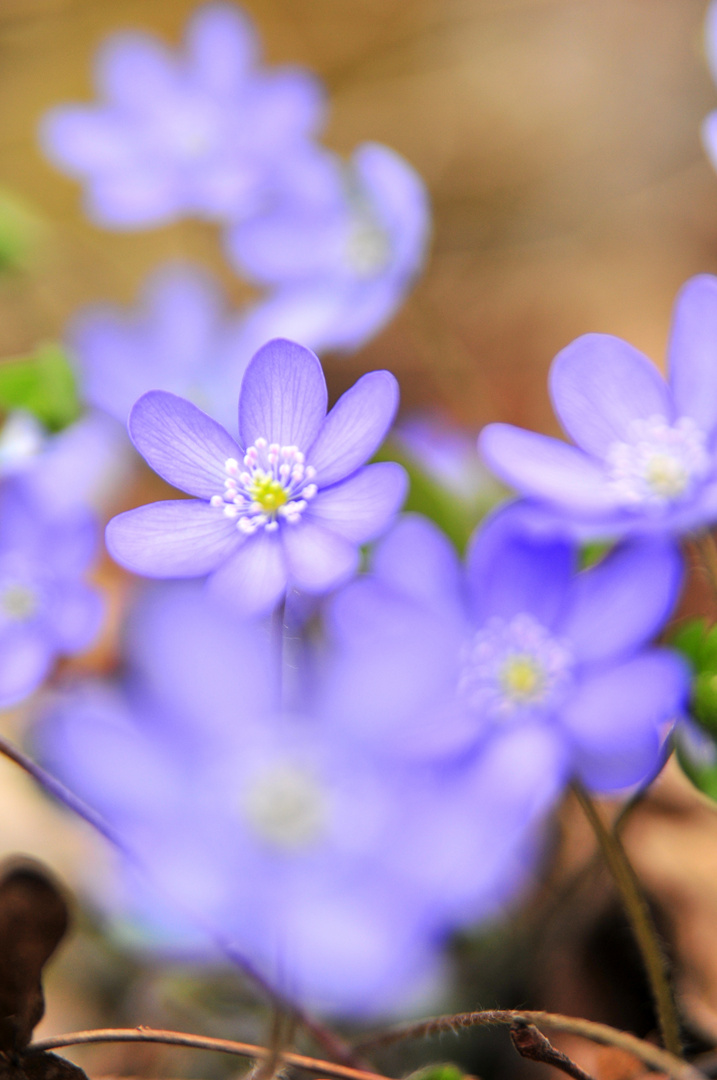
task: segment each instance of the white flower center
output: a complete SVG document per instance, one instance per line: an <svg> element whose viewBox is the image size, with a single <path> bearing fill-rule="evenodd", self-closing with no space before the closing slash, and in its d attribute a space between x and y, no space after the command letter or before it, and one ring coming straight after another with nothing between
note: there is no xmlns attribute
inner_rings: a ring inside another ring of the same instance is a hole
<svg viewBox="0 0 717 1080"><path fill-rule="evenodd" d="M636 420L631 423L628 441L617 441L610 446L606 457L610 484L625 506L644 507L662 509L690 496L710 470L710 459L707 451L705 434L690 417L681 417L673 426L662 416L654 416L646 420Z"/></svg>
<svg viewBox="0 0 717 1080"><path fill-rule="evenodd" d="M464 648L458 692L470 709L490 719L503 719L522 711L540 709L554 705L569 684L572 667L572 657L568 647L552 635L530 614L520 614L509 620L497 617L490 620Z"/></svg>
<svg viewBox="0 0 717 1080"><path fill-rule="evenodd" d="M257 837L272 846L284 851L293 851L305 848L316 842L324 832L329 809L327 796L314 775L304 767L288 761L273 766L251 779L242 801L244 816Z"/></svg>
<svg viewBox="0 0 717 1080"><path fill-rule="evenodd" d="M360 278L370 278L379 274L390 263L391 251L389 238L386 232L375 219L368 209L359 206L355 212L349 228L349 232L345 250L348 267Z"/></svg>
<svg viewBox="0 0 717 1080"><path fill-rule="evenodd" d="M317 493L317 486L313 481L317 470L304 464L304 455L294 446L284 446L259 438L246 452L242 465L232 457L225 462L226 477L224 494L212 496L210 505L221 508L227 517L237 519L237 528L250 536L262 527L268 531L276 531L280 518L292 525L299 521L308 503Z"/></svg>
<svg viewBox="0 0 717 1080"><path fill-rule="evenodd" d="M18 584L12 584L5 587L0 593L0 608L5 616L15 621L21 622L30 619L36 612L38 605L38 598L34 590L24 585Z"/></svg>

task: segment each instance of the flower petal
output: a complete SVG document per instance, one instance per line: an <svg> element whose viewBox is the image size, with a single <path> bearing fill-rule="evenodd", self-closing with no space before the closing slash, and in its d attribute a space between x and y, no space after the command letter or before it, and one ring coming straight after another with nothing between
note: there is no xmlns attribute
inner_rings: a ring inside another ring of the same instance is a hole
<svg viewBox="0 0 717 1080"><path fill-rule="evenodd" d="M208 587L212 595L241 614L249 617L269 612L281 598L287 587L287 574L282 545L277 533L268 533L263 529L248 538L245 544L209 577Z"/></svg>
<svg viewBox="0 0 717 1080"><path fill-rule="evenodd" d="M85 209L88 216L93 222L109 228L124 229L143 228L168 222L180 215L185 208L185 200L175 172L165 167L164 163L147 164L141 162L124 169L104 172L93 179L85 193Z"/></svg>
<svg viewBox="0 0 717 1080"><path fill-rule="evenodd" d="M294 445L304 452L313 444L326 414L327 400L326 384L320 362L314 353L300 345L284 339L274 339L261 348L250 361L243 379L239 402L239 429L244 448L248 448L261 437L284 446Z"/></svg>
<svg viewBox="0 0 717 1080"><path fill-rule="evenodd" d="M204 87L220 95L234 94L242 89L251 67L258 57L259 45L254 27L249 19L238 9L227 3L212 3L199 8L192 16L187 27L186 40L187 52L194 76Z"/></svg>
<svg viewBox="0 0 717 1080"><path fill-rule="evenodd" d="M604 334L586 334L570 344L557 355L551 368L549 383L554 408L566 433L585 451L602 458L612 443L628 439L632 421L660 415L673 420L673 407L668 387L656 367L639 351L620 338Z"/></svg>
<svg viewBox="0 0 717 1080"><path fill-rule="evenodd" d="M324 421L317 437L308 453L310 463L317 471L317 482L320 487L325 487L351 474L371 457L384 439L398 409L399 387L395 378L389 371L374 371L363 376L341 396Z"/></svg>
<svg viewBox="0 0 717 1080"><path fill-rule="evenodd" d="M236 522L225 517L221 510L201 501L189 500L169 500L150 504L120 514L107 523L106 542L109 553L119 563L135 573L160 578L194 577L206 575L235 552L246 538L236 529Z"/></svg>
<svg viewBox="0 0 717 1080"><path fill-rule="evenodd" d="M185 399L164 391L154 390L143 395L132 409L128 424L129 433L136 448L159 475L173 486L204 499L223 493L226 479L225 463L230 457L241 460L243 456L238 446L221 425Z"/></svg>
<svg viewBox="0 0 717 1080"><path fill-rule="evenodd" d="M79 177L131 168L136 160L136 149L131 131L126 122L107 110L88 106L62 106L50 110L43 118L40 125L40 143L45 154L57 167Z"/></svg>
<svg viewBox="0 0 717 1080"><path fill-rule="evenodd" d="M35 627L15 628L0 635L0 707L4 708L19 702L30 694L40 685L50 669L54 657L52 648L44 636Z"/></svg>
<svg viewBox="0 0 717 1080"><path fill-rule="evenodd" d="M687 282L678 295L674 310L669 349L669 373L678 415L691 417L705 432L710 433L717 427L717 277L705 274L693 278Z"/></svg>
<svg viewBox="0 0 717 1080"><path fill-rule="evenodd" d="M99 632L105 609L104 597L98 590L81 583L67 583L54 589L50 615L53 639L56 646L60 651L70 653L79 652L90 645Z"/></svg>
<svg viewBox="0 0 717 1080"><path fill-rule="evenodd" d="M553 627L560 616L568 595L575 563L575 547L563 538L541 530L542 519L533 515L531 505L518 500L498 509L477 531L470 545L467 560L467 581L474 617L479 626L492 617L510 618L519 614L531 614L544 626Z"/></svg>
<svg viewBox="0 0 717 1080"><path fill-rule="evenodd" d="M449 540L434 523L418 514L404 514L375 549L371 565L372 572L384 585L413 599L443 606L450 604L458 608L462 575L457 553Z"/></svg>
<svg viewBox="0 0 717 1080"><path fill-rule="evenodd" d="M354 154L354 164L363 184L371 195L373 204L382 223L386 226L391 239L392 273L399 275L407 285L409 278L419 269L424 256L430 229L430 206L426 188L419 174L399 154L382 144L369 142L361 145Z"/></svg>
<svg viewBox="0 0 717 1080"><path fill-rule="evenodd" d="M111 36L99 50L96 60L96 82L101 93L113 104L124 110L137 111L142 115L151 109L178 85L178 66L171 53L161 41L149 34L133 32L121 32Z"/></svg>
<svg viewBox="0 0 717 1080"><path fill-rule="evenodd" d="M620 507L617 498L610 488L600 466L580 450L553 438L505 424L493 423L484 428L479 438L479 448L487 465L497 476L522 493L546 500L574 514L584 516L599 515L613 512Z"/></svg>
<svg viewBox="0 0 717 1080"><path fill-rule="evenodd" d="M346 480L320 492L309 505L304 520L312 520L353 543L363 543L373 539L383 532L400 508L406 496L408 483L405 471L399 464L383 462L366 466L356 472Z"/></svg>
<svg viewBox="0 0 717 1080"><path fill-rule="evenodd" d="M666 722L673 720L685 704L690 682L686 664L678 655L665 649L651 649L632 660L582 681L574 695L563 708L560 723L570 736L574 746L574 768L585 784L593 790L607 791L638 783L649 775L659 757L661 729Z"/></svg>
<svg viewBox="0 0 717 1080"><path fill-rule="evenodd" d="M298 588L314 593L320 593L346 581L356 572L359 560L356 544L317 523L305 518L294 526L289 526L282 530L282 539L290 579Z"/></svg>
<svg viewBox="0 0 717 1080"><path fill-rule="evenodd" d="M683 573L683 564L678 547L666 539L644 539L624 543L608 555L601 563L579 575L572 587L566 615L559 628L560 635L569 640L579 662L596 663L615 658L640 648L663 627L678 597Z"/></svg>

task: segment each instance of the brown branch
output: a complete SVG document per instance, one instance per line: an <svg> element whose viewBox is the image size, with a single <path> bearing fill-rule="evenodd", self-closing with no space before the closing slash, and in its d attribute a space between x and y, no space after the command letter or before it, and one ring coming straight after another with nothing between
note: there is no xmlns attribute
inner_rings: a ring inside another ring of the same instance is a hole
<svg viewBox="0 0 717 1080"><path fill-rule="evenodd" d="M139 1027L128 1029L101 1029L77 1032L38 1040L31 1044L26 1052L54 1050L70 1046L117 1042L150 1042L224 1053L253 1059L264 1062L278 1058L282 1063L313 1071L342 1080L388 1080L385 1076L374 1072L355 1068L283 1050L278 1056L275 1050L252 1044L176 1032Z"/></svg>
<svg viewBox="0 0 717 1080"><path fill-rule="evenodd" d="M594 1080L591 1076L582 1069L566 1055L555 1048L549 1041L534 1025L519 1021L515 1021L510 1029L510 1037L515 1048L521 1056L527 1059L550 1065L564 1072L575 1080Z"/></svg>
<svg viewBox="0 0 717 1080"><path fill-rule="evenodd" d="M356 1049L362 1053L388 1046L404 1039L416 1039L449 1032L453 1033L476 1026L512 1026L517 1021L580 1036L599 1044L616 1047L632 1054L653 1070L663 1072L675 1080L705 1080L704 1073L667 1051L626 1032L593 1021L540 1011L518 1010L487 1010L434 1017L415 1023L390 1028L357 1044Z"/></svg>

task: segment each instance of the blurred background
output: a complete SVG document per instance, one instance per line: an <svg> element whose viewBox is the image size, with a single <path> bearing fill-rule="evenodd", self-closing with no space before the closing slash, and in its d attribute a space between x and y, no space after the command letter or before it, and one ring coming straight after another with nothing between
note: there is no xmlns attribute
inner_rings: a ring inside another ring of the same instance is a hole
<svg viewBox="0 0 717 1080"><path fill-rule="evenodd" d="M431 406L472 431L499 419L557 433L544 382L553 355L579 333L600 330L625 337L662 364L673 296L684 280L697 272L717 272L717 179L700 145L700 122L717 104L703 49L705 0L260 0L243 5L255 21L270 63L299 63L315 71L327 84L331 109L325 144L347 155L359 141L378 140L400 151L425 179L434 205L434 237L426 270L395 320L357 355L325 359L333 398L367 369L389 367L400 380L404 410ZM187 16L197 5L189 0L0 0L0 238L10 252L0 279L0 359L27 354L44 342L62 340L69 318L89 301L132 305L147 274L167 258L192 258L215 271L235 305L251 295L223 258L218 228L198 222L121 234L92 227L81 212L80 187L43 160L37 141L38 119L56 103L93 100L92 57L103 37L121 28L149 30L178 46ZM512 923L455 943L455 978L439 1008L534 1007L590 1016L647 1035L655 1028L641 973L609 884L594 864L588 833L567 805L555 834L555 857L537 894ZM90 907L49 974L44 1032L140 1023L264 1041L268 1021L234 977L150 963L103 937L101 923ZM626 840L650 895L675 966L677 984L697 1048L717 1040L717 815L670 769L626 829ZM0 849L42 857L79 894L109 856L88 832L51 806L14 767L0 760ZM156 1047L119 1047L71 1054L95 1074L222 1076L236 1072L234 1062ZM428 1058L451 1058L479 1076L539 1074L514 1056L505 1037L481 1035L408 1049L381 1064L403 1073ZM571 1054L602 1077L638 1076L636 1064L611 1052L570 1045ZM109 670L113 663L112 625L101 645L79 662L84 670ZM124 580L105 564L99 573L119 604ZM3 734L21 733L27 718L21 710L2 716ZM689 601L693 609L710 611L697 581Z"/></svg>

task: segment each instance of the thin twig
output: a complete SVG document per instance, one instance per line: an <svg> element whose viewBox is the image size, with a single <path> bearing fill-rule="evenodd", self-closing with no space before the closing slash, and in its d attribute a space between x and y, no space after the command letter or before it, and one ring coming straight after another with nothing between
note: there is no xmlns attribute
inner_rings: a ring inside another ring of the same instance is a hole
<svg viewBox="0 0 717 1080"><path fill-rule="evenodd" d="M129 1029L101 1029L78 1032L37 1040L28 1047L26 1053L55 1050L69 1046L118 1042L150 1042L224 1053L267 1062L276 1054L271 1048L240 1042L141 1027ZM283 1063L310 1070L343 1080L388 1080L382 1074L355 1068L283 1050L279 1056Z"/></svg>
<svg viewBox="0 0 717 1080"><path fill-rule="evenodd" d="M653 1070L663 1072L674 1080L706 1080L703 1073L677 1056L636 1036L601 1023L542 1011L516 1010L487 1010L434 1017L385 1030L358 1043L355 1048L361 1053L369 1053L406 1039L415 1039L459 1031L477 1026L511 1026L517 1021L583 1037L598 1044L615 1047L632 1054Z"/></svg>
<svg viewBox="0 0 717 1080"><path fill-rule="evenodd" d="M293 1016L324 1050L348 1067L360 1062L348 1044L331 1030L275 990L249 961L210 927L205 925L204 929L225 957L238 967L254 985L275 1007ZM97 812L72 793L69 789L20 750L0 735L0 753L15 763L34 779L40 786L88 824L127 858L140 873L151 881L157 889L158 884L135 853L125 846L121 838ZM192 913L188 913L196 923L200 921ZM171 901L176 907L177 901L172 897Z"/></svg>
<svg viewBox="0 0 717 1080"><path fill-rule="evenodd" d="M679 1057L682 1053L679 1023L669 984L666 963L659 937L646 900L618 833L607 828L593 800L581 784L574 782L572 786L577 799L593 830L619 893L643 960L654 1001L660 1030L665 1048Z"/></svg>
<svg viewBox="0 0 717 1080"><path fill-rule="evenodd" d="M575 1080L595 1080L592 1076L582 1069L566 1055L552 1046L548 1039L532 1024L528 1024L522 1021L515 1021L510 1030L511 1041L518 1052L523 1058L550 1065L564 1072Z"/></svg>

